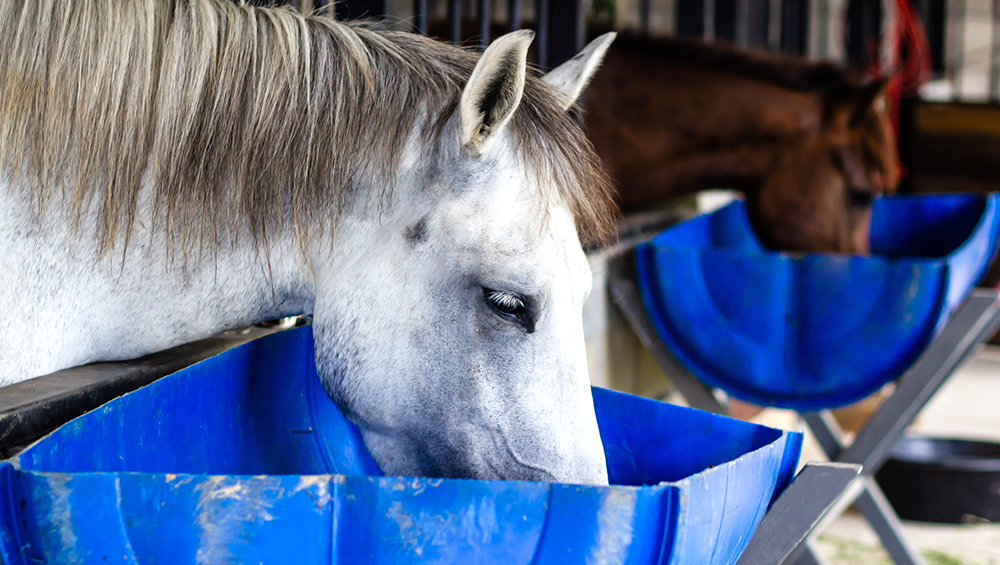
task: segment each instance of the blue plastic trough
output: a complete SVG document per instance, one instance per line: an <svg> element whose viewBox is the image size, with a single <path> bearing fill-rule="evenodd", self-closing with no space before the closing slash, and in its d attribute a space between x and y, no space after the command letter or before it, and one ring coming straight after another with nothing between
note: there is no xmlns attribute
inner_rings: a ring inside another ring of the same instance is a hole
<svg viewBox="0 0 1000 565"><path fill-rule="evenodd" d="M661 339L686 368L702 381L745 401L806 411L834 407L859 401L905 373L986 271L995 253L1000 222L1000 200L997 196L950 195L882 198L873 203L870 256L811 254L799 256L765 250L750 227L742 201L671 227L637 249L637 277L645 307Z"/></svg>
<svg viewBox="0 0 1000 565"><path fill-rule="evenodd" d="M797 463L802 436L600 389L593 391L613 487L593 487L542 483L382 477L356 433L321 388L313 364L311 327L266 336L172 375L70 422L8 462L0 463L0 556L7 565L34 563L409 563L613 563L728 564L736 561L776 493L788 483Z"/></svg>

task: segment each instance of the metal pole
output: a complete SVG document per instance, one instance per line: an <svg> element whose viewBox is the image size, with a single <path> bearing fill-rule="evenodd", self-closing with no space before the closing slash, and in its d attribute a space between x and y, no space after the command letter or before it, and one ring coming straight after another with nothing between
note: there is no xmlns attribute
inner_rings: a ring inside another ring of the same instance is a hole
<svg viewBox="0 0 1000 565"><path fill-rule="evenodd" d="M737 15L737 0L716 0L714 8L714 38L732 42L736 41L737 35L736 27Z"/></svg>
<svg viewBox="0 0 1000 565"><path fill-rule="evenodd" d="M337 20L344 20L366 18L383 18L387 13L387 7L386 0L338 0L334 5Z"/></svg>
<svg viewBox="0 0 1000 565"><path fill-rule="evenodd" d="M751 49L757 49L765 47L768 42L769 12L769 0L747 0L748 7L747 40L747 47Z"/></svg>
<svg viewBox="0 0 1000 565"><path fill-rule="evenodd" d="M870 66L879 55L877 52L873 52L871 48L878 39L880 34L882 14L880 1L874 0L851 0L848 5L848 23L847 56L849 63L866 68Z"/></svg>
<svg viewBox="0 0 1000 565"><path fill-rule="evenodd" d="M508 8L509 18L509 26L511 31L520 29L522 16L521 13L520 4L518 0L509 0Z"/></svg>
<svg viewBox="0 0 1000 565"><path fill-rule="evenodd" d="M705 28L704 24L705 6L704 0L682 0L677 3L677 34L701 38L704 36Z"/></svg>
<svg viewBox="0 0 1000 565"><path fill-rule="evenodd" d="M553 68L572 58L583 48L584 40L584 15L582 0L550 0L550 22L548 31L549 47L546 63L548 68Z"/></svg>
<svg viewBox="0 0 1000 565"><path fill-rule="evenodd" d="M944 73L946 69L945 47L947 20L946 0L922 0L920 8L920 12L925 29L931 54L932 68L935 73Z"/></svg>
<svg viewBox="0 0 1000 565"><path fill-rule="evenodd" d="M795 55L802 55L806 54L809 11L808 0L783 0L781 7L781 36L780 47L782 52Z"/></svg>
<svg viewBox="0 0 1000 565"><path fill-rule="evenodd" d="M548 62L549 56L549 0L537 0L536 5L536 40L538 59L537 63L539 68L544 70L549 68Z"/></svg>
<svg viewBox="0 0 1000 565"><path fill-rule="evenodd" d="M461 0L449 0L448 8L449 30L449 38L452 42L457 43L461 41Z"/></svg>
<svg viewBox="0 0 1000 565"><path fill-rule="evenodd" d="M490 41L490 27L492 10L491 12L492 5L490 0L479 0L479 26L480 44L484 47L488 45Z"/></svg>
<svg viewBox="0 0 1000 565"><path fill-rule="evenodd" d="M427 33L428 17L428 0L414 0L413 8L414 12L414 19L416 27L419 33L426 35Z"/></svg>

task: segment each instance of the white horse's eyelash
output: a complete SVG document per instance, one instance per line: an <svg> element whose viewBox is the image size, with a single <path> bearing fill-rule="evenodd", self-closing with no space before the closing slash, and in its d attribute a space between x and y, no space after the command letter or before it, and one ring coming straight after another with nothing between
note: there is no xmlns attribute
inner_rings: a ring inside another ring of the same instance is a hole
<svg viewBox="0 0 1000 565"><path fill-rule="evenodd" d="M514 295L506 292L498 291L491 291L488 295L489 299L494 302L498 306L507 309L519 309L524 307L524 302Z"/></svg>

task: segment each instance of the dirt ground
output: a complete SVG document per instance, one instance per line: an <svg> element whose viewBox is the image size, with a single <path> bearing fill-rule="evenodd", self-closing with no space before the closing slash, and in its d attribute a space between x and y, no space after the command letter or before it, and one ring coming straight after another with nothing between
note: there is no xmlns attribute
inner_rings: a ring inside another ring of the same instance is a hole
<svg viewBox="0 0 1000 565"><path fill-rule="evenodd" d="M1000 524L985 524L949 526L906 522L905 526L908 538L921 552L929 565L1000 565ZM831 565L893 565L888 555L882 548L877 537L861 515L849 512L837 520L817 541L818 548Z"/></svg>

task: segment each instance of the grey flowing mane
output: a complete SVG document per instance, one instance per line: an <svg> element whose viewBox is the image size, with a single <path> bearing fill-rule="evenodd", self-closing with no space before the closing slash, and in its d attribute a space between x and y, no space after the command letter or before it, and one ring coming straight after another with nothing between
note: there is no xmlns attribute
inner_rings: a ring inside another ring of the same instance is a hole
<svg viewBox="0 0 1000 565"><path fill-rule="evenodd" d="M152 186L155 217L164 219L170 239L186 246L217 242L221 230L244 224L258 243L284 228L304 237L318 226L331 226L348 190L386 190L411 131L423 116L429 117L422 132L429 148L454 110L477 59L477 54L415 35L375 29L371 24L342 24L322 16L303 16L290 9L253 7L217 0L0 0L0 162L5 176L28 187L41 210L60 189L70 203L70 220L79 226L91 209L100 211L96 231L102 253L127 240L135 222L141 186ZM545 83L531 76L510 128L516 151L528 170L555 183L542 183L543 190L555 190L569 202L585 245L608 235L611 217L608 183L585 136Z"/></svg>

